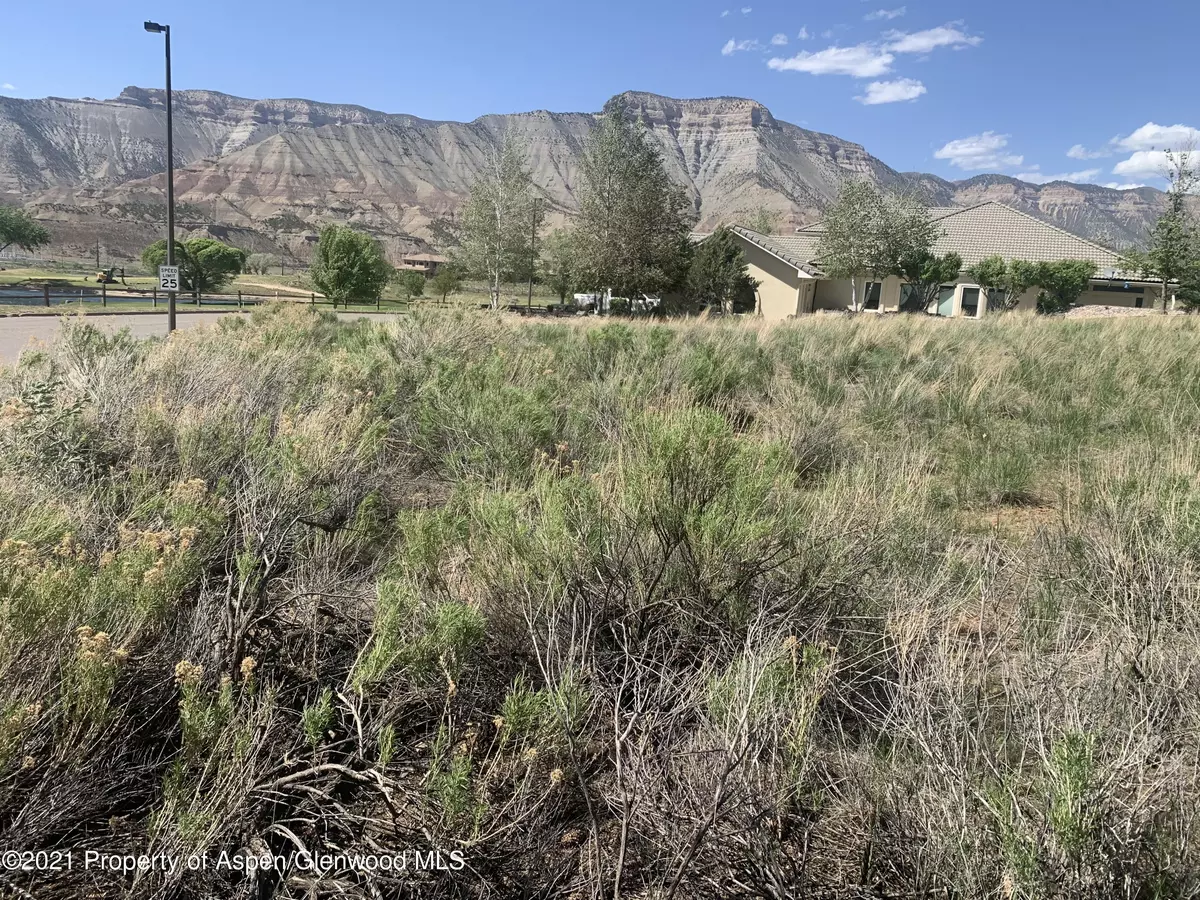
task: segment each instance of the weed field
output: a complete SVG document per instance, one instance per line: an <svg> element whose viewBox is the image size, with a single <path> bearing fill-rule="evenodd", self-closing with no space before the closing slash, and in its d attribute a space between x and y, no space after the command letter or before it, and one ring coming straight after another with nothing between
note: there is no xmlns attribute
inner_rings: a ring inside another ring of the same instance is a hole
<svg viewBox="0 0 1200 900"><path fill-rule="evenodd" d="M261 898L1192 898L1200 895L1200 331L1190 318L1069 322L1014 315L967 321L815 318L773 328L737 323L526 322L471 310L421 310L394 322L339 322L333 314L274 307L148 343L72 323L54 348L29 352L0 381L0 849L71 853L72 867L6 866L0 885L40 898ZM180 861L128 871L84 865L86 852Z"/></svg>

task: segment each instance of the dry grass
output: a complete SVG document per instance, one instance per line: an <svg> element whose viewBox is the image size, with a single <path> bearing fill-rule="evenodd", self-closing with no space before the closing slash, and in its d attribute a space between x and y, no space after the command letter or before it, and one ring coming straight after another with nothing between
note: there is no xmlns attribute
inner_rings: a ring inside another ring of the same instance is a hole
<svg viewBox="0 0 1200 900"><path fill-rule="evenodd" d="M328 871L8 874L11 885L39 897L676 897L1186 898L1200 894L1197 816L1200 712L1200 363L1191 319L1067 322L1016 316L979 323L823 318L777 328L713 322L527 324L457 311L351 325L305 310L277 309L148 345L105 336L81 324L4 375L0 430L0 846L188 854L459 850L467 868L386 873L343 864Z"/></svg>

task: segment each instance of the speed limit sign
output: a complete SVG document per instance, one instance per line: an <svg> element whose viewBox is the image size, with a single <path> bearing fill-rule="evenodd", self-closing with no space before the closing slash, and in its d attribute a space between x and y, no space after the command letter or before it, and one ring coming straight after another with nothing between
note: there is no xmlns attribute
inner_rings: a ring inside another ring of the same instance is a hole
<svg viewBox="0 0 1200 900"><path fill-rule="evenodd" d="M179 266L168 266L164 265L158 267L159 285L159 290L170 292L177 292L179 289L179 277L180 271Z"/></svg>

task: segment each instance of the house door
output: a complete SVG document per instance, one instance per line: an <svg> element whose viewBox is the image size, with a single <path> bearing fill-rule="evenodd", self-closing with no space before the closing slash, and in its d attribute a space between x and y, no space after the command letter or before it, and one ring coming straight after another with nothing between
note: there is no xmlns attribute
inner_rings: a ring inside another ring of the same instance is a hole
<svg viewBox="0 0 1200 900"><path fill-rule="evenodd" d="M868 310L879 311L881 307L881 301L882 283L878 282L868 282L865 289L863 310Z"/></svg>
<svg viewBox="0 0 1200 900"><path fill-rule="evenodd" d="M961 315L964 317L979 318L980 294L980 288L963 288L962 293L962 298Z"/></svg>

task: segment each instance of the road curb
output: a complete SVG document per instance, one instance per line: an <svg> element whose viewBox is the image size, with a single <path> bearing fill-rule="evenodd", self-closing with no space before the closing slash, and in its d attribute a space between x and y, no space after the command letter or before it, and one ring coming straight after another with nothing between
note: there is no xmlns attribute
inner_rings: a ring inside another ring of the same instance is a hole
<svg viewBox="0 0 1200 900"><path fill-rule="evenodd" d="M73 312L35 311L0 314L0 320L11 318L59 318L64 317L87 318L111 316L167 316L167 309L158 310L132 310L106 309L81 313L77 311ZM253 310L237 309L208 308L194 309L177 309L177 315L208 314L221 314L236 313L249 314Z"/></svg>

